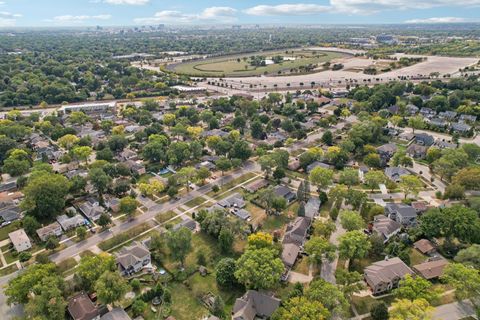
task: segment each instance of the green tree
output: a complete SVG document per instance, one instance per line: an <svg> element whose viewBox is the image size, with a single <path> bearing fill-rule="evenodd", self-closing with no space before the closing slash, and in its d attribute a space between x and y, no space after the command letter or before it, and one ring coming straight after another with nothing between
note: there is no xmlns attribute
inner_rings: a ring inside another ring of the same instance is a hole
<svg viewBox="0 0 480 320"><path fill-rule="evenodd" d="M374 304L370 310L370 315L371 313L372 320L388 320L389 318L388 310L387 305L383 302L378 303Z"/></svg>
<svg viewBox="0 0 480 320"><path fill-rule="evenodd" d="M473 299L477 297L480 290L480 274L479 270L459 263L451 263L445 267L444 272L440 279L447 283L455 288L455 293L456 297L460 300L467 299Z"/></svg>
<svg viewBox="0 0 480 320"><path fill-rule="evenodd" d="M212 307L212 314L220 318L224 318L225 316L225 310L224 312L225 305L221 297L222 296L216 296L214 299Z"/></svg>
<svg viewBox="0 0 480 320"><path fill-rule="evenodd" d="M230 258L222 258L217 264L215 270L216 281L218 285L224 288L230 288L236 285L237 281L235 275L236 267L236 263L234 259Z"/></svg>
<svg viewBox="0 0 480 320"><path fill-rule="evenodd" d="M359 179L358 170L356 169L351 168L347 168L342 171L341 170L339 182L342 184L346 185L350 188L351 186L359 184Z"/></svg>
<svg viewBox="0 0 480 320"><path fill-rule="evenodd" d="M311 172L309 177L311 182L317 186L320 190L326 189L329 185L331 185L333 177L333 170L320 167L315 167Z"/></svg>
<svg viewBox="0 0 480 320"><path fill-rule="evenodd" d="M48 237L45 243L45 248L53 251L55 249L59 246L59 241L55 236L51 236L49 237Z"/></svg>
<svg viewBox="0 0 480 320"><path fill-rule="evenodd" d="M321 302L315 301L310 300L304 297L294 297L284 302L282 306L278 309L275 312L272 316L272 320L325 320L330 318L330 312L323 306Z"/></svg>
<svg viewBox="0 0 480 320"><path fill-rule="evenodd" d="M134 198L130 196L129 196L122 198L120 201L120 212L124 214L129 217L133 216L137 209L139 205L139 202Z"/></svg>
<svg viewBox="0 0 480 320"><path fill-rule="evenodd" d="M31 165L29 156L27 152L23 150L19 149L14 149L10 151L9 157L4 160L4 164L2 170L12 176L18 176L27 173Z"/></svg>
<svg viewBox="0 0 480 320"><path fill-rule="evenodd" d="M425 299L418 299L413 301L406 299L399 299L392 303L391 308L389 312L389 320L403 320L407 319L414 320L430 320L433 318L431 316L433 309Z"/></svg>
<svg viewBox="0 0 480 320"><path fill-rule="evenodd" d="M198 169L196 173L196 180L198 180L202 185L205 184L205 180L209 178L212 174L210 170L205 167L202 167Z"/></svg>
<svg viewBox="0 0 480 320"><path fill-rule="evenodd" d="M232 161L224 157L220 157L215 163L217 168L222 172L222 177L224 174L224 172L230 170L232 166Z"/></svg>
<svg viewBox="0 0 480 320"><path fill-rule="evenodd" d="M276 250L267 248L263 248L259 249L247 249L237 261L237 269L235 272L235 276L237 280L248 288L259 289L267 289L271 288L276 284L277 284L284 270L284 265L277 255Z"/></svg>
<svg viewBox="0 0 480 320"><path fill-rule="evenodd" d="M105 172L105 171L100 168L92 168L89 172L88 177L91 182L101 197L103 197L103 195L110 186L112 181L112 180Z"/></svg>
<svg viewBox="0 0 480 320"><path fill-rule="evenodd" d="M167 236L167 245L170 250L170 253L173 259L179 261L183 267L185 257L191 251L191 231L184 227L183 227L175 231L170 231Z"/></svg>
<svg viewBox="0 0 480 320"><path fill-rule="evenodd" d="M416 176L412 175L405 175L401 177L401 181L400 186L403 191L405 195L405 200L408 196L408 195L412 194L416 196L419 192L423 186L423 184L421 180Z"/></svg>
<svg viewBox="0 0 480 320"><path fill-rule="evenodd" d="M419 116L414 116L409 118L408 122L408 126L410 126L413 130L413 134L415 131L415 129L423 129L425 126L425 122L422 116L418 115Z"/></svg>
<svg viewBox="0 0 480 320"><path fill-rule="evenodd" d="M220 248L223 253L227 253L231 252L234 241L234 235L230 229L226 228L222 228L218 237L218 241L219 245Z"/></svg>
<svg viewBox="0 0 480 320"><path fill-rule="evenodd" d="M72 151L76 159L85 161L86 165L88 163L88 159L90 155L91 155L93 151L91 147L87 146L80 146L73 148L73 150Z"/></svg>
<svg viewBox="0 0 480 320"><path fill-rule="evenodd" d="M86 229L85 227L81 226L76 228L76 233L77 237L81 240L85 239L87 230Z"/></svg>
<svg viewBox="0 0 480 320"><path fill-rule="evenodd" d="M375 170L371 170L366 173L364 177L365 183L371 190L372 191L380 185L378 184L382 184L386 182L386 177L382 171Z"/></svg>
<svg viewBox="0 0 480 320"><path fill-rule="evenodd" d="M135 299L135 300L132 305L132 310L134 317L137 317L143 315L146 310L148 306L147 303L140 299Z"/></svg>
<svg viewBox="0 0 480 320"><path fill-rule="evenodd" d="M106 271L116 271L115 257L105 254L100 254L98 255L88 255L82 256L74 274L74 279L77 285L82 289L88 292L92 291L96 282L102 274Z"/></svg>
<svg viewBox="0 0 480 320"><path fill-rule="evenodd" d="M329 239L332 233L336 230L336 226L334 222L330 220L325 221L319 220L315 220L313 224L313 234L316 236L320 236Z"/></svg>
<svg viewBox="0 0 480 320"><path fill-rule="evenodd" d="M100 227L104 228L110 224L111 222L111 218L106 213L102 213L99 218L97 222Z"/></svg>
<svg viewBox="0 0 480 320"><path fill-rule="evenodd" d="M99 301L104 304L113 304L117 301L121 299L128 289L128 285L123 277L116 271L105 271L98 279L95 283L95 289Z"/></svg>
<svg viewBox="0 0 480 320"><path fill-rule="evenodd" d="M326 130L323 134L321 139L322 143L327 144L325 145L331 146L333 143L333 135L331 131L330 130Z"/></svg>
<svg viewBox="0 0 480 320"><path fill-rule="evenodd" d="M343 315L344 317L348 316L349 308L349 304L344 294L337 286L326 281L320 278L315 280L311 282L308 288L305 293L305 295L308 299L321 302L329 311L333 314Z"/></svg>
<svg viewBox="0 0 480 320"><path fill-rule="evenodd" d="M470 266L477 269L480 269L480 245L478 244L473 244L467 248L460 250L455 257L455 261L459 263L461 263L467 266Z"/></svg>
<svg viewBox="0 0 480 320"><path fill-rule="evenodd" d="M342 258L350 259L351 260L364 258L367 254L371 247L371 244L368 239L368 236L359 230L353 230L355 231L350 231L340 236L339 241L339 253Z"/></svg>
<svg viewBox="0 0 480 320"><path fill-rule="evenodd" d="M319 265L322 263L322 258L325 258L331 261L335 258L335 253L336 247L323 237L316 236L309 239L305 244L305 251L309 256L310 261Z"/></svg>
<svg viewBox="0 0 480 320"><path fill-rule="evenodd" d="M34 295L25 306L25 311L29 318L34 319L64 320L65 316L65 309L67 304L63 296L63 289L64 285L63 280L60 276L52 275L54 276L48 276L42 279L40 283L37 284L31 289Z"/></svg>
<svg viewBox="0 0 480 320"><path fill-rule="evenodd" d="M393 292L396 298L401 299L415 300L416 299L424 299L431 303L432 303L438 299L440 295L438 290L434 290L432 287L432 283L425 279L421 277L413 277L410 275L406 275L401 281L400 279L399 286Z"/></svg>
<svg viewBox="0 0 480 320"><path fill-rule="evenodd" d="M365 223L363 219L358 212L346 210L344 210L340 212L340 219L342 227L348 231L359 230L363 229L365 225Z"/></svg>
<svg viewBox="0 0 480 320"><path fill-rule="evenodd" d="M261 169L261 170L265 172L265 178L269 179L268 178L271 173L273 169L276 165L276 162L271 155L263 155L265 156L261 156L258 160L259 165L260 163Z"/></svg>

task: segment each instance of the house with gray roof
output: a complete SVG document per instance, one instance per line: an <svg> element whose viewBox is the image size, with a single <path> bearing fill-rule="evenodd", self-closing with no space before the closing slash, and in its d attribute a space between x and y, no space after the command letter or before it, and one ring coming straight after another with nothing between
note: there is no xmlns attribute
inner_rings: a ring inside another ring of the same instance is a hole
<svg viewBox="0 0 480 320"><path fill-rule="evenodd" d="M267 319L279 308L281 300L271 295L254 290L248 290L245 295L241 297L236 299L235 303L232 310L232 320L244 320Z"/></svg>
<svg viewBox="0 0 480 320"><path fill-rule="evenodd" d="M424 146L416 144L412 144L407 148L406 153L407 155L413 158L418 159L423 159L426 157L428 148L427 146Z"/></svg>
<svg viewBox="0 0 480 320"><path fill-rule="evenodd" d="M246 221L251 219L251 215L250 214L247 210L243 209L239 209L235 208L231 211L232 214L241 219Z"/></svg>
<svg viewBox="0 0 480 320"><path fill-rule="evenodd" d="M440 128L446 128L448 126L448 122L446 120L439 118L433 118L429 120L428 119L428 124L433 127Z"/></svg>
<svg viewBox="0 0 480 320"><path fill-rule="evenodd" d="M473 123L477 120L477 116L464 114L461 114L459 119L460 121Z"/></svg>
<svg viewBox="0 0 480 320"><path fill-rule="evenodd" d="M188 229L193 232L197 230L197 223L195 220L188 218L173 226L172 230L173 229L175 231L179 230L180 228L184 227Z"/></svg>
<svg viewBox="0 0 480 320"><path fill-rule="evenodd" d="M287 243L282 245L282 250L281 259L287 269L291 269L294 265L301 251L300 247L294 243Z"/></svg>
<svg viewBox="0 0 480 320"><path fill-rule="evenodd" d="M100 206L98 201L94 198L90 197L78 204L78 209L89 219L93 221L95 221L99 219L101 215L104 211L104 208Z"/></svg>
<svg viewBox="0 0 480 320"><path fill-rule="evenodd" d="M319 197L310 197L305 205L305 217L312 219L313 219L318 216L321 203L321 201L317 198Z"/></svg>
<svg viewBox="0 0 480 320"><path fill-rule="evenodd" d="M452 122L451 127L454 132L456 132L464 134L469 132L472 128L471 126L465 123L462 123L458 122L457 123L453 123Z"/></svg>
<svg viewBox="0 0 480 320"><path fill-rule="evenodd" d="M391 180L398 183L399 182L401 181L401 177L407 175L411 174L410 173L407 169L400 167L386 167L384 171L385 175Z"/></svg>
<svg viewBox="0 0 480 320"><path fill-rule="evenodd" d="M304 217L297 217L294 221L288 224L282 243L294 243L302 247L306 240L312 221L310 218Z"/></svg>
<svg viewBox="0 0 480 320"><path fill-rule="evenodd" d="M91 300L87 294L83 292L80 292L69 299L68 302L67 309L69 314L73 320L96 320L100 319L100 312L98 308Z"/></svg>
<svg viewBox="0 0 480 320"><path fill-rule="evenodd" d="M415 143L425 146L430 146L434 144L434 140L433 136L429 135L425 133L415 133L414 135Z"/></svg>
<svg viewBox="0 0 480 320"><path fill-rule="evenodd" d="M39 237L42 241L46 241L49 237L57 237L62 235L63 233L61 226L58 222L54 222L44 227L37 229L36 232Z"/></svg>
<svg viewBox="0 0 480 320"><path fill-rule="evenodd" d="M116 255L116 263L119 269L120 273L124 276L129 276L140 271L141 269L150 264L151 260L151 256L150 252L146 246L139 242L134 241L132 245L123 247Z"/></svg>
<svg viewBox="0 0 480 320"><path fill-rule="evenodd" d="M403 279L408 274L413 275L414 273L402 260L397 257L376 262L364 269L364 278L370 288L371 288L374 295L382 294L389 291L398 286L399 281Z"/></svg>
<svg viewBox="0 0 480 320"><path fill-rule="evenodd" d="M278 185L274 188L274 192L277 197L282 197L286 199L287 203L287 204L292 202L296 199L296 195L289 187L282 185Z"/></svg>
<svg viewBox="0 0 480 320"><path fill-rule="evenodd" d="M21 252L30 249L32 246L29 238L25 232L23 228L12 232L8 234L8 236L15 249L17 252Z"/></svg>
<svg viewBox="0 0 480 320"><path fill-rule="evenodd" d="M391 219L405 226L411 226L416 224L417 216L417 212L412 206L404 204L391 203L387 203L385 207L385 214Z"/></svg>
<svg viewBox="0 0 480 320"><path fill-rule="evenodd" d="M217 202L221 207L226 208L244 208L246 204L245 205L245 201L240 193L237 192L229 196L228 197Z"/></svg>
<svg viewBox="0 0 480 320"><path fill-rule="evenodd" d="M306 167L308 173L312 172L311 171L317 167L321 167L326 169L330 169L333 167L330 165L319 161L315 161Z"/></svg>
<svg viewBox="0 0 480 320"><path fill-rule="evenodd" d="M113 308L112 310L100 317L100 320L131 320L131 317L127 314L123 308L122 308L116 307L118 308Z"/></svg>
<svg viewBox="0 0 480 320"><path fill-rule="evenodd" d="M389 239L399 233L401 229L401 224L383 215L378 215L374 217L374 219L372 229L372 231L376 232L378 234L383 238L385 244Z"/></svg>
<svg viewBox="0 0 480 320"><path fill-rule="evenodd" d="M68 231L68 230L76 228L85 224L85 218L80 215L81 214L76 214L70 217L65 214L64 214L57 217L57 221L60 225L64 231Z"/></svg>

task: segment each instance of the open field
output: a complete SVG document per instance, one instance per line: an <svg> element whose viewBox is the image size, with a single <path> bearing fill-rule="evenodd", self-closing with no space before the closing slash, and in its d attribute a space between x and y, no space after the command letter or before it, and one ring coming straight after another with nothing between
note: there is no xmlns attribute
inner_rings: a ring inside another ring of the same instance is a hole
<svg viewBox="0 0 480 320"><path fill-rule="evenodd" d="M194 76L217 77L239 77L256 76L268 74L290 74L298 71L300 67L311 65L319 67L324 63L347 56L348 53L338 52L307 50L288 50L286 51L280 51L260 52L238 55L227 56L187 62L169 66L171 70L181 74L186 74ZM249 61L250 56L265 56L267 59L273 56L280 56L285 57L285 60L279 63L275 63L264 66L252 66Z"/></svg>

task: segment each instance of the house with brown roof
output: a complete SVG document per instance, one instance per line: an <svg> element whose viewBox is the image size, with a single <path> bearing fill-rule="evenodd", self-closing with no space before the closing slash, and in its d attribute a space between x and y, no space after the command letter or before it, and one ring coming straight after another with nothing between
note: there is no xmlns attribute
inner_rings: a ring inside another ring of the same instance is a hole
<svg viewBox="0 0 480 320"><path fill-rule="evenodd" d="M61 236L63 233L61 225L57 222L54 222L46 226L36 230L36 232L39 237L42 241L46 241L50 236L56 237Z"/></svg>
<svg viewBox="0 0 480 320"><path fill-rule="evenodd" d="M281 300L271 295L253 290L248 290L245 295L237 299L233 307L232 314L232 320L253 320L258 318L263 319L269 318L275 311L279 308Z"/></svg>
<svg viewBox="0 0 480 320"><path fill-rule="evenodd" d="M407 155L413 158L419 159L423 159L426 157L428 148L429 147L425 146L416 144L412 144L407 148L406 153Z"/></svg>
<svg viewBox="0 0 480 320"><path fill-rule="evenodd" d="M243 187L243 189L250 193L254 193L263 188L267 187L269 184L268 180L264 179L259 179Z"/></svg>
<svg viewBox="0 0 480 320"><path fill-rule="evenodd" d="M426 239L421 239L417 241L413 244L413 246L414 248L423 254L427 255L434 254L432 253L436 252L436 248L432 242Z"/></svg>
<svg viewBox="0 0 480 320"><path fill-rule="evenodd" d="M68 312L73 319L74 320L100 320L100 314L99 310L90 299L86 293L80 292L69 299L67 308Z"/></svg>
<svg viewBox="0 0 480 320"><path fill-rule="evenodd" d="M113 308L112 310L102 316L101 316L100 320L131 320L131 317L121 308Z"/></svg>
<svg viewBox="0 0 480 320"><path fill-rule="evenodd" d="M400 280L404 278L408 274L413 275L414 273L402 260L397 257L389 259L376 262L364 269L364 278L369 287L372 289L373 294L380 294L391 290L397 287Z"/></svg>
<svg viewBox="0 0 480 320"><path fill-rule="evenodd" d="M401 228L401 224L383 215L378 215L374 217L374 218L372 230L378 234L383 238L385 244L391 237L392 237L400 232Z"/></svg>
<svg viewBox="0 0 480 320"><path fill-rule="evenodd" d="M444 268L448 265L448 261L446 259L442 258L435 258L437 259L432 259L426 262L416 265L412 267L415 272L416 272L424 278L428 280L434 279L438 278L443 275Z"/></svg>

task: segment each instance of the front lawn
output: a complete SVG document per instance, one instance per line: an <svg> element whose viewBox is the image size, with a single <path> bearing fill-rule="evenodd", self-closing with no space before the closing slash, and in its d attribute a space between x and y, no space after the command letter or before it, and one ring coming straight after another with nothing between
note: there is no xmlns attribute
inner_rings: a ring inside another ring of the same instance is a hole
<svg viewBox="0 0 480 320"><path fill-rule="evenodd" d="M0 228L0 241L2 241L6 239L8 239L8 234L20 228L19 223L15 223L15 222Z"/></svg>
<svg viewBox="0 0 480 320"><path fill-rule="evenodd" d="M411 266L416 265L422 263L426 261L426 256L425 256L417 250L414 248L412 248L411 247L409 257L410 255L410 264Z"/></svg>
<svg viewBox="0 0 480 320"><path fill-rule="evenodd" d="M206 199L202 197L197 197L185 203L185 206L192 208L198 206L202 204L206 201Z"/></svg>
<svg viewBox="0 0 480 320"><path fill-rule="evenodd" d="M150 229L150 227L147 223L143 223L124 232L104 241L100 242L98 245L99 248L104 251L107 251L124 242L128 241L149 229Z"/></svg>

